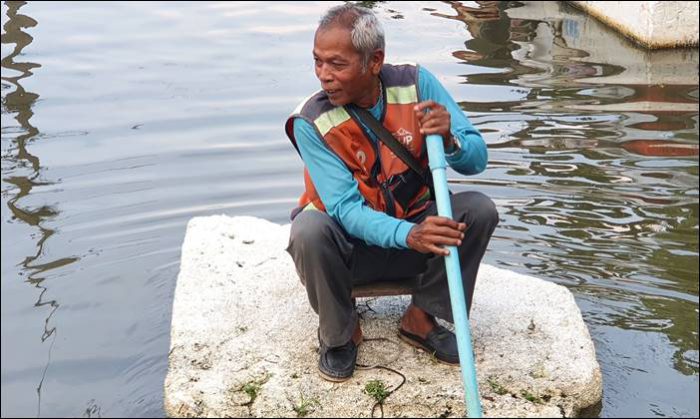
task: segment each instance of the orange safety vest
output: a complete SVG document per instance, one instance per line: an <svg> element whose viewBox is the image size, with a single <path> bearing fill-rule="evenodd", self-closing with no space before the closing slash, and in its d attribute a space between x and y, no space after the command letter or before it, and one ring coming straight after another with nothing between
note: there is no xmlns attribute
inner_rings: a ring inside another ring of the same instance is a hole
<svg viewBox="0 0 700 419"><path fill-rule="evenodd" d="M345 164L357 181L360 193L371 208L398 218L409 218L423 211L429 205L430 193L429 189L412 170L381 141L373 142L345 108L332 105L322 90L301 103L287 121L285 127L287 135L298 151L293 128L293 119L300 118L309 122L326 144ZM384 112L380 121L398 141L406 147L420 164L422 171L428 168L428 160L424 137L419 131L419 124L413 108L418 102L418 65L397 65L385 64L380 73L385 101ZM318 210L326 211L305 166L304 172L305 190L299 200L299 208L305 208L310 204ZM403 199L397 201L399 187L402 191ZM412 185L405 185L408 178ZM407 198L405 190L410 190Z"/></svg>

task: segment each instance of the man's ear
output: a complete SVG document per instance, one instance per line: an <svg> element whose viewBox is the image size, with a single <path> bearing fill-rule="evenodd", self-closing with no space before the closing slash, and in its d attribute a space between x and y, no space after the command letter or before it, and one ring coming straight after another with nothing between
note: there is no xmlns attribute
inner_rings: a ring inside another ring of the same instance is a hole
<svg viewBox="0 0 700 419"><path fill-rule="evenodd" d="M375 50L370 59L369 67L372 75L377 76L380 72L382 68L384 61L384 50Z"/></svg>

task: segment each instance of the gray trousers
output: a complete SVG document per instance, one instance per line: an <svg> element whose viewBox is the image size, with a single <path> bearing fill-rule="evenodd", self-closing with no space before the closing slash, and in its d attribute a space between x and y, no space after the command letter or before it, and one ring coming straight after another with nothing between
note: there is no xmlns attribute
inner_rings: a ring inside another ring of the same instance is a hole
<svg viewBox="0 0 700 419"><path fill-rule="evenodd" d="M292 256L301 282L305 286L310 304L319 317L319 331L322 342L331 347L343 345L350 340L358 318L351 297L352 286L379 280L387 280L418 276L420 286L412 298L412 303L433 316L453 322L444 258L431 253L424 254L411 249L378 248L351 236L325 212L311 210L301 212L293 219L287 252ZM470 310L478 268L492 234L498 222L498 214L494 204L486 195L476 192L464 192L451 195L453 219L467 224L464 238L458 250L466 303ZM410 222L420 223L428 215L436 215L437 209L434 203Z"/></svg>

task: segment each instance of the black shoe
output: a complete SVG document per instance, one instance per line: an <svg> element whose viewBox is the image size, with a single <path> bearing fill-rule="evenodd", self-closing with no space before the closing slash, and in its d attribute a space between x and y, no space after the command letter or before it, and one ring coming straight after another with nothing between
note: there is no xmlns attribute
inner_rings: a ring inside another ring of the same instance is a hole
<svg viewBox="0 0 700 419"><path fill-rule="evenodd" d="M353 374L356 364L358 349L352 339L344 345L337 347L327 347L319 339L320 345L319 372L323 379L334 382L342 382L348 380Z"/></svg>
<svg viewBox="0 0 700 419"><path fill-rule="evenodd" d="M414 335L399 328L399 337L406 342L412 345L423 349L429 353L434 355L436 359L446 364L455 365L459 365L459 357L456 336L447 329L441 326L437 325L424 339L416 335Z"/></svg>

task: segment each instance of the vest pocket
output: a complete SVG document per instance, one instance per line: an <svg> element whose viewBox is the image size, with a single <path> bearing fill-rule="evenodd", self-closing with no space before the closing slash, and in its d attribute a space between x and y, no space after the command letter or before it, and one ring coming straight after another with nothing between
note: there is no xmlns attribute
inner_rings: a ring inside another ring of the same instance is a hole
<svg viewBox="0 0 700 419"><path fill-rule="evenodd" d="M395 175L389 178L388 184L392 195L404 211L407 211L409 205L417 196L425 185L422 178L413 170L410 169L402 173Z"/></svg>

